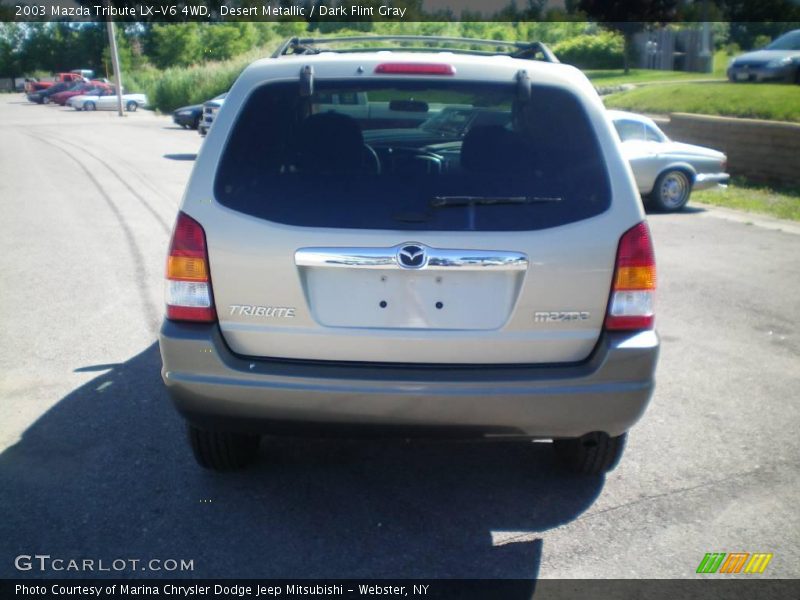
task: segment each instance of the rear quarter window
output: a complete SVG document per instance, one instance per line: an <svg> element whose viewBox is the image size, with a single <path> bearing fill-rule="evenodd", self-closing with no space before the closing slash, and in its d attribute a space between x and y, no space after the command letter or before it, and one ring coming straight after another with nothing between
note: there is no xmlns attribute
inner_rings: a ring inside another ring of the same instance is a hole
<svg viewBox="0 0 800 600"><path fill-rule="evenodd" d="M586 219L604 212L610 206L610 183L596 134L579 100L569 90L541 85L533 86L530 101L518 100L515 85L455 81L317 80L312 97L301 97L299 83L278 82L255 88L237 116L218 165L213 189L218 202L232 209L275 222L297 226L372 229L451 231L511 231L544 229ZM360 98L359 103L331 104L331 98Z"/></svg>

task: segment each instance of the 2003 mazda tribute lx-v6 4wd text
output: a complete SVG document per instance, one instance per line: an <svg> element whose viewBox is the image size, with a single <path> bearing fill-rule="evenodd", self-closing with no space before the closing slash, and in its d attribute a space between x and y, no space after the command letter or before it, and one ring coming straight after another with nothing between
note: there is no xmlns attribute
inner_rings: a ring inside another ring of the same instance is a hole
<svg viewBox="0 0 800 600"><path fill-rule="evenodd" d="M372 50L336 47L348 40L294 39L283 45L273 57L252 63L234 84L197 159L177 219L167 260L166 315L160 336L164 380L176 406L189 423L189 438L198 463L219 471L243 466L256 455L260 435L306 430L319 434L336 425L352 431L450 434L526 440L550 440L564 465L581 473L601 473L613 468L622 453L626 433L641 416L652 394L659 343L654 327L655 265L651 239L636 186L599 97L580 71L558 63L543 44L512 42L506 55L491 41L488 54L465 49L458 39L426 38L427 48L414 48L414 39L402 38L405 48ZM347 99L364 96L391 107L378 119L348 114ZM447 119L470 118L470 125L420 131L420 123L451 107Z"/></svg>

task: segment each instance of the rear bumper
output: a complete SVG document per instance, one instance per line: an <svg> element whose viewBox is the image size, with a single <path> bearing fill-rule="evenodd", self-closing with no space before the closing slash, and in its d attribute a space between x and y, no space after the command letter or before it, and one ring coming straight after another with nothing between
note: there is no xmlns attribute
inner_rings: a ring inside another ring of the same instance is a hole
<svg viewBox="0 0 800 600"><path fill-rule="evenodd" d="M595 430L618 436L631 428L642 415L652 395L659 344L657 334L652 331L635 334L603 334L592 356L581 364L559 366L428 366L383 364L313 362L242 358L229 351L216 325L186 324L165 321L160 332L160 349L163 363L162 376L176 407L187 420L201 427L267 433L289 426L346 425L359 427L430 428L468 431L477 433L542 438L577 437Z"/></svg>
<svg viewBox="0 0 800 600"><path fill-rule="evenodd" d="M708 173L704 174L698 174L695 179L693 186L693 189L697 191L702 190L706 190L714 188L722 188L726 187L730 179L730 175L727 173Z"/></svg>

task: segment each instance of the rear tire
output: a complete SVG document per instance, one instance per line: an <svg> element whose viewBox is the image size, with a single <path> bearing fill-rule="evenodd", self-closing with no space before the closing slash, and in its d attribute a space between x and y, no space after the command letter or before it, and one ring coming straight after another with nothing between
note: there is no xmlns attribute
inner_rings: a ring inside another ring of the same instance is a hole
<svg viewBox="0 0 800 600"><path fill-rule="evenodd" d="M688 202L692 189L692 180L688 173L682 170L676 169L663 172L656 180L650 199L653 206L662 212L676 212L682 210Z"/></svg>
<svg viewBox="0 0 800 600"><path fill-rule="evenodd" d="M195 459L200 466L207 469L217 471L230 471L240 469L253 462L257 454L260 439L258 435L254 435L204 430L188 424L189 440Z"/></svg>
<svg viewBox="0 0 800 600"><path fill-rule="evenodd" d="M94 111L96 110L96 106L94 102L86 102L84 106L84 110L87 111Z"/></svg>
<svg viewBox="0 0 800 600"><path fill-rule="evenodd" d="M43 99L43 103L46 104L50 104L51 100L49 96L45 96Z"/></svg>
<svg viewBox="0 0 800 600"><path fill-rule="evenodd" d="M129 112L135 112L138 108L138 104L134 101L129 101L126 105L126 110Z"/></svg>
<svg viewBox="0 0 800 600"><path fill-rule="evenodd" d="M604 433L590 433L580 438L572 439L554 440L553 446L558 459L564 467L573 472L585 475L599 475L613 470L617 465L623 453L627 437L627 433L613 438Z"/></svg>

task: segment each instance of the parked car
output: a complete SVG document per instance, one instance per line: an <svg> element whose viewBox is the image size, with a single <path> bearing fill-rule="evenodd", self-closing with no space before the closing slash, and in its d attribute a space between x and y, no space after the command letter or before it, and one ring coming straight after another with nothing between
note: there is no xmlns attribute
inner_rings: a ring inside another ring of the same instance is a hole
<svg viewBox="0 0 800 600"><path fill-rule="evenodd" d="M79 75L85 79L89 80L93 80L95 77L95 71L90 69L72 69L71 73Z"/></svg>
<svg viewBox="0 0 800 600"><path fill-rule="evenodd" d="M51 102L64 106L70 98L80 95L96 95L104 91L111 89L108 85L99 81L93 81L85 83L81 83L67 90L53 94L50 98Z"/></svg>
<svg viewBox="0 0 800 600"><path fill-rule="evenodd" d="M507 110L493 110L485 108L457 105L459 106L448 106L436 112L417 127L409 127L394 129L385 129L369 130L364 132L365 140L369 143L383 144L421 146L451 142L463 139L470 129L477 127L495 125L505 127L511 123L511 112Z"/></svg>
<svg viewBox="0 0 800 600"><path fill-rule="evenodd" d="M82 95L71 98L68 101L71 106L77 110L91 111L100 110L116 110L118 105L116 90L108 89L99 94L93 95ZM145 108L148 104L147 97L143 94L135 93L133 94L127 93L122 95L122 104L126 111L130 112L134 112L140 107Z"/></svg>
<svg viewBox="0 0 800 600"><path fill-rule="evenodd" d="M705 147L672 141L660 129L652 119L638 114L622 111L608 110L621 142L623 154L630 164L640 193L656 208L665 212L679 211L686 205L694 188L700 190L723 186L729 181L730 175L726 172L727 158L724 153Z"/></svg>
<svg viewBox="0 0 800 600"><path fill-rule="evenodd" d="M103 86L98 86L86 93L70 96L65 102L65 106L74 108L77 110L82 110L83 99L96 96L102 97L105 96L112 96L116 97L116 88L112 85L101 85ZM82 107L78 109L75 105L77 101Z"/></svg>
<svg viewBox="0 0 800 600"><path fill-rule="evenodd" d="M642 203L610 120L589 79L573 67L525 58L546 47L534 42L490 42L493 55L499 45L510 49L508 57L452 52L453 39L430 38L442 48L329 50L327 38L288 40L272 58L253 62L236 80L198 156L177 215L166 266L166 315L159 335L163 379L176 407L187 421L193 454L201 466L221 470L242 467L256 456L261 433L315 433L345 426L347 433L440 433L524 441L553 439L556 454L571 470L597 474L612 469L622 453L627 433L642 415L653 392L659 342L654 326L655 261ZM512 110L511 123L478 126L444 149L364 142L369 125L337 110L314 112L324 94L365 92L400 104L424 99L447 106L474 105L495 111ZM408 38L378 35L384 47Z"/></svg>
<svg viewBox="0 0 800 600"><path fill-rule="evenodd" d="M203 113L203 105L192 105L179 108L173 111L173 121L179 126L190 129L198 129Z"/></svg>
<svg viewBox="0 0 800 600"><path fill-rule="evenodd" d="M368 126L373 129L384 128L393 124L401 124L404 128L419 125L436 115L445 107L419 100L414 100L399 102L391 102L383 100L372 100L367 92L349 93L332 92L317 95L314 110L318 112L334 111L352 117L361 125ZM449 105L450 109L456 108Z"/></svg>
<svg viewBox="0 0 800 600"><path fill-rule="evenodd" d="M27 79L25 85L25 92L30 95L47 89L60 83L75 83L83 81L85 78L78 72L71 72L69 73L57 73L54 77L40 80L34 79Z"/></svg>
<svg viewBox="0 0 800 600"><path fill-rule="evenodd" d="M201 136L206 136L212 125L216 115L224 103L228 93L223 93L203 104L203 115L198 127L198 131Z"/></svg>
<svg viewBox="0 0 800 600"><path fill-rule="evenodd" d="M784 81L800 84L800 29L789 32L779 37L762 49L746 53L731 60L727 70L727 75L730 81L734 82L749 81Z"/></svg>
<svg viewBox="0 0 800 600"><path fill-rule="evenodd" d="M28 93L26 98L30 101L39 104L50 103L50 98L57 93L71 89L77 84L73 81L64 81L40 90Z"/></svg>

